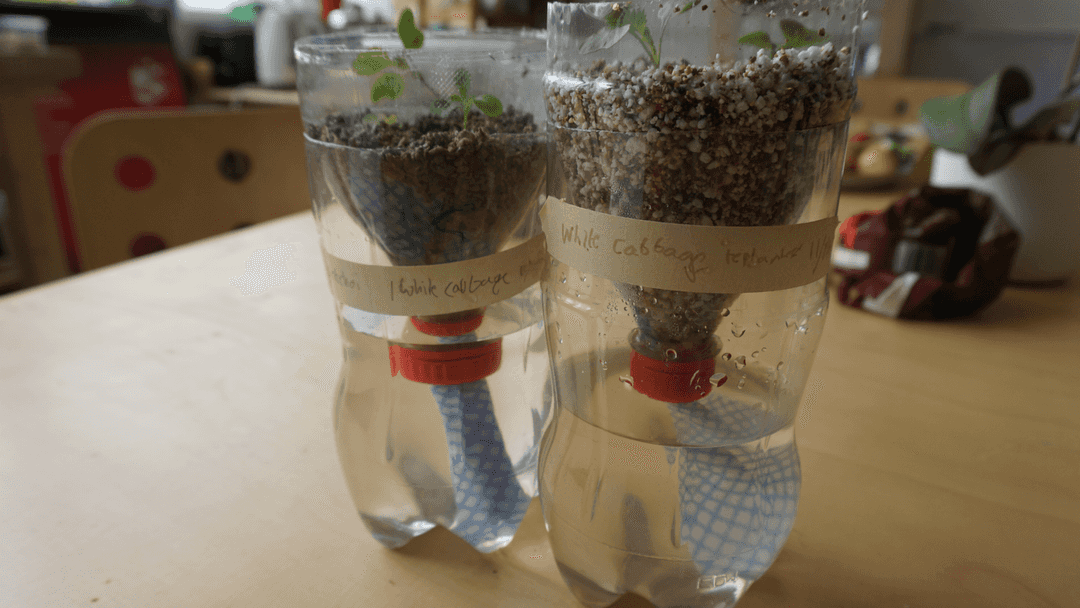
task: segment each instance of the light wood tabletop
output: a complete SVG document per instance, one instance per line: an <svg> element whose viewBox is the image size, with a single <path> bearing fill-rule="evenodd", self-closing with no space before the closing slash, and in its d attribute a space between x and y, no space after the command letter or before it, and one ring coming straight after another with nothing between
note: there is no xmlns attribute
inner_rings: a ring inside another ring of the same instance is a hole
<svg viewBox="0 0 1080 608"><path fill-rule="evenodd" d="M0 607L66 606L145 608L218 607L578 607L557 573L536 500L511 546L482 556L440 528L395 551L383 549L356 517L336 460L330 411L342 349L312 217L303 213L0 298ZM738 608L787 607L1076 607L1080 601L1080 293L1076 284L1042 291L1010 288L976 319L944 323L899 322L833 304L797 425L804 480L795 529L772 569L750 589ZM842 196L840 216L887 205L897 194ZM648 606L643 599L624 597L619 608Z"/></svg>

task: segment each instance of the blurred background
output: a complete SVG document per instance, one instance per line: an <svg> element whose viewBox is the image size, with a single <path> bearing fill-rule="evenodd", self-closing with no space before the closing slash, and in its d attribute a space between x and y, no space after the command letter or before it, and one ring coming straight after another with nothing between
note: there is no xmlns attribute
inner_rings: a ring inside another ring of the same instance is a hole
<svg viewBox="0 0 1080 608"><path fill-rule="evenodd" d="M0 0L0 226L0 293L33 286L250 225L309 208L291 47L298 37L374 23L393 23L404 8L412 8L422 27L544 27L547 3L534 0L149 0L97 1ZM964 90L1009 65L1025 68L1034 83L1034 96L1014 111L1019 122L1057 96L1080 35L1080 3L1075 0L870 0L861 38L859 114L893 126L917 122L917 108L925 98Z"/></svg>

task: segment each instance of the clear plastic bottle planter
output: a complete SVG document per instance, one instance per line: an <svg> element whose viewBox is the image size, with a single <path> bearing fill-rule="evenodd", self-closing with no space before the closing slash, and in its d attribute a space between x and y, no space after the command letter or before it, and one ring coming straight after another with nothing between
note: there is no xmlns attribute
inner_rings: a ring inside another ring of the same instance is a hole
<svg viewBox="0 0 1080 608"><path fill-rule="evenodd" d="M549 197L541 210L551 259L542 281L557 408L540 453L541 498L557 565L578 598L589 606L605 606L631 591L661 606L731 606L772 563L793 526L801 478L793 424L829 303L826 287L848 118L855 91L853 48L862 2L646 2L549 5L549 66L544 83L551 138Z"/></svg>
<svg viewBox="0 0 1080 608"><path fill-rule="evenodd" d="M542 33L425 32L422 48L404 48L402 35L391 29L370 29L343 35L308 38L297 43L298 76L314 211L344 343L344 360L334 412L337 447L349 489L364 523L381 543L394 548L440 524L485 553L509 544L537 487L536 468L539 437L550 407L543 388L549 369L544 345L538 280L545 258L536 205L546 183L546 132L540 85L546 49Z"/></svg>

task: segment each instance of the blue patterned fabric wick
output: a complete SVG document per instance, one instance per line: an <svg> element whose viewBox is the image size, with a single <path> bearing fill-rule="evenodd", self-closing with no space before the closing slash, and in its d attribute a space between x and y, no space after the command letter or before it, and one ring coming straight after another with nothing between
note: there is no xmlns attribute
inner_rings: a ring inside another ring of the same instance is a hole
<svg viewBox="0 0 1080 608"><path fill-rule="evenodd" d="M790 533L795 516L800 486L800 464L795 442L780 449L764 450L757 446L731 445L733 441L745 442L756 440L763 422L747 405L718 395L692 404L668 404L680 443L692 445L729 444L723 447L684 450L685 456L679 464L679 492L681 515L680 541L686 545L702 576L736 573L749 581L759 578L773 562ZM674 449L669 448L669 457L677 456Z"/></svg>
<svg viewBox="0 0 1080 608"><path fill-rule="evenodd" d="M482 551L496 539L512 536L520 525L531 499L523 490L518 482L494 413L492 401L486 379L457 385L433 385L431 389L444 420L447 436L457 512L449 530Z"/></svg>
<svg viewBox="0 0 1080 608"><path fill-rule="evenodd" d="M448 529L482 552L490 551L496 540L515 534L531 501L518 482L494 413L492 398L486 379L457 385L431 385L431 391L439 408L446 431L456 509L455 516ZM425 202L415 189L404 183L384 178L381 166L382 150L355 150L350 153L349 187L356 204L354 208L366 230L389 256L395 265L416 265L451 262L481 257L495 253L495 235L482 235L490 238L471 238L467 234L446 229L444 225L451 215L470 210L443 199ZM475 334L439 338L439 343L454 344L476 341Z"/></svg>

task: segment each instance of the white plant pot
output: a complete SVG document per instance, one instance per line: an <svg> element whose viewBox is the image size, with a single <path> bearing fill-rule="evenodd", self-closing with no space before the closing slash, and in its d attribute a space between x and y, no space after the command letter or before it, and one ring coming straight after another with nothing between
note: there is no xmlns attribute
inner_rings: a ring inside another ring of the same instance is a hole
<svg viewBox="0 0 1080 608"><path fill-rule="evenodd" d="M977 175L971 168L966 156L941 149L936 150L933 160L930 181L931 186L954 188L968 188L990 195L1018 229L1023 238L1010 275L1010 280L1028 282L1051 282L1067 279L1080 268L1080 150L1080 146L1064 143L1027 144L1008 165L984 177Z"/></svg>

